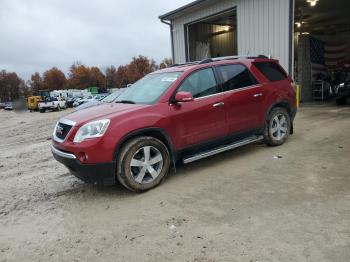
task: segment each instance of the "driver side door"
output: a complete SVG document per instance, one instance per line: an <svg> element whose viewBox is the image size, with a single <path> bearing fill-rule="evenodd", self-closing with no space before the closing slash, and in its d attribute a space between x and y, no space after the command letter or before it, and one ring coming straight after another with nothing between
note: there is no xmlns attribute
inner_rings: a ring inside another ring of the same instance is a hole
<svg viewBox="0 0 350 262"><path fill-rule="evenodd" d="M227 127L225 113L225 106L223 101L224 97L217 82L212 67L201 69L190 74L181 84L177 90L177 92L184 91L190 92L195 100L188 102L175 103L171 105L172 125L175 129L176 138L175 145L177 149L183 149L219 138L226 136L228 132Z"/></svg>

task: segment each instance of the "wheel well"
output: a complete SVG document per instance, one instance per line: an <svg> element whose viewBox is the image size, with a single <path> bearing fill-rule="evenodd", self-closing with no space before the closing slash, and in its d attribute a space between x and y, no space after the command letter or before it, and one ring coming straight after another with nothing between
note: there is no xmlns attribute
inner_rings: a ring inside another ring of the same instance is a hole
<svg viewBox="0 0 350 262"><path fill-rule="evenodd" d="M134 132L125 137L117 146L115 153L114 159L117 161L120 150L126 143L132 139L137 138L135 137L148 136L153 137L161 141L167 148L169 152L170 156L172 160L174 159L172 147L171 142L167 135L163 130L159 129L145 129L147 130L142 130Z"/></svg>
<svg viewBox="0 0 350 262"><path fill-rule="evenodd" d="M290 117L292 117L292 111L290 105L286 102L281 102L274 104L269 111L270 114L271 110L277 107L284 108L286 109Z"/></svg>

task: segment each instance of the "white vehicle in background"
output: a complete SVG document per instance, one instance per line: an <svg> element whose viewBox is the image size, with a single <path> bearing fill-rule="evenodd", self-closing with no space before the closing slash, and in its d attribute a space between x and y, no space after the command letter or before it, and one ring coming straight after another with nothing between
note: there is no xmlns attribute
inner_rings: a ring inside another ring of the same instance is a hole
<svg viewBox="0 0 350 262"><path fill-rule="evenodd" d="M85 103L95 100L93 96L91 95L80 99L78 99L73 103L73 107L76 107Z"/></svg>
<svg viewBox="0 0 350 262"><path fill-rule="evenodd" d="M38 106L40 113L43 113L47 111L48 110L59 111L62 109L66 109L67 107L66 101L61 97L47 97L44 102L40 102L38 105Z"/></svg>

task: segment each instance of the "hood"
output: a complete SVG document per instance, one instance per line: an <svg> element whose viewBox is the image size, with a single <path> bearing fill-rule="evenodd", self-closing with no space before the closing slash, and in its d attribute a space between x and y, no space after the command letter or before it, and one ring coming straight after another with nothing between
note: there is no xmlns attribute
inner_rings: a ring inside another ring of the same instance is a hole
<svg viewBox="0 0 350 262"><path fill-rule="evenodd" d="M149 107L151 105L137 104L132 104L110 103L102 103L102 104L84 109L85 110L80 110L68 115L64 118L75 122L79 125L95 120L107 118L111 118L123 114L128 113L132 111L136 111L143 108Z"/></svg>
<svg viewBox="0 0 350 262"><path fill-rule="evenodd" d="M80 105L74 109L76 111L88 108L94 106L101 104L103 102L94 99L94 100L84 103Z"/></svg>

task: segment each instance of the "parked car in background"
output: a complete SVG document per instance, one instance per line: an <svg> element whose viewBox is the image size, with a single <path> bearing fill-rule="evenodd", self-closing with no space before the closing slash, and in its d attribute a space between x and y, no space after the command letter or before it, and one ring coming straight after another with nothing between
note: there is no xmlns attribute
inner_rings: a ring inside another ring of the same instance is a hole
<svg viewBox="0 0 350 262"><path fill-rule="evenodd" d="M69 97L66 101L67 107L72 108L73 107L73 103L78 99L81 97Z"/></svg>
<svg viewBox="0 0 350 262"><path fill-rule="evenodd" d="M85 103L92 101L94 99L93 96L88 96L86 97L77 99L73 104L73 107L76 107Z"/></svg>
<svg viewBox="0 0 350 262"><path fill-rule="evenodd" d="M4 109L6 105L6 103L2 103L1 101L0 105L0 109Z"/></svg>
<svg viewBox="0 0 350 262"><path fill-rule="evenodd" d="M76 107L75 106L75 111L76 111L88 108L105 103L110 103L116 100L119 96L125 89L126 88L121 88L111 94L107 96L101 100L97 100L95 99L91 101L80 105Z"/></svg>
<svg viewBox="0 0 350 262"><path fill-rule="evenodd" d="M295 84L276 60L261 57L240 59L227 57L206 60L201 62L175 66L149 74L125 90L113 103L100 105L73 113L59 120L53 134L53 143L51 149L55 158L62 163L75 175L86 182L107 185L111 185L118 181L128 189L139 192L151 189L160 184L172 165L180 161L186 164L222 152L258 141L262 141L271 146L278 146L284 144L293 132L293 122L296 112L296 99Z"/></svg>
<svg viewBox="0 0 350 262"><path fill-rule="evenodd" d="M346 104L348 99L350 99L350 72L346 72L346 73L343 78L339 85L336 88L336 101L337 105L344 105Z"/></svg>
<svg viewBox="0 0 350 262"><path fill-rule="evenodd" d="M95 95L94 99L100 101L109 95L111 94L108 93L103 93Z"/></svg>
<svg viewBox="0 0 350 262"><path fill-rule="evenodd" d="M62 109L63 109L67 108L66 101L62 98L61 97L55 98L51 97L47 97L44 102L40 102L38 106L40 113L44 113L45 112L48 110L59 111Z"/></svg>
<svg viewBox="0 0 350 262"><path fill-rule="evenodd" d="M4 108L4 110L11 111L14 109L13 104L12 102L6 102Z"/></svg>

